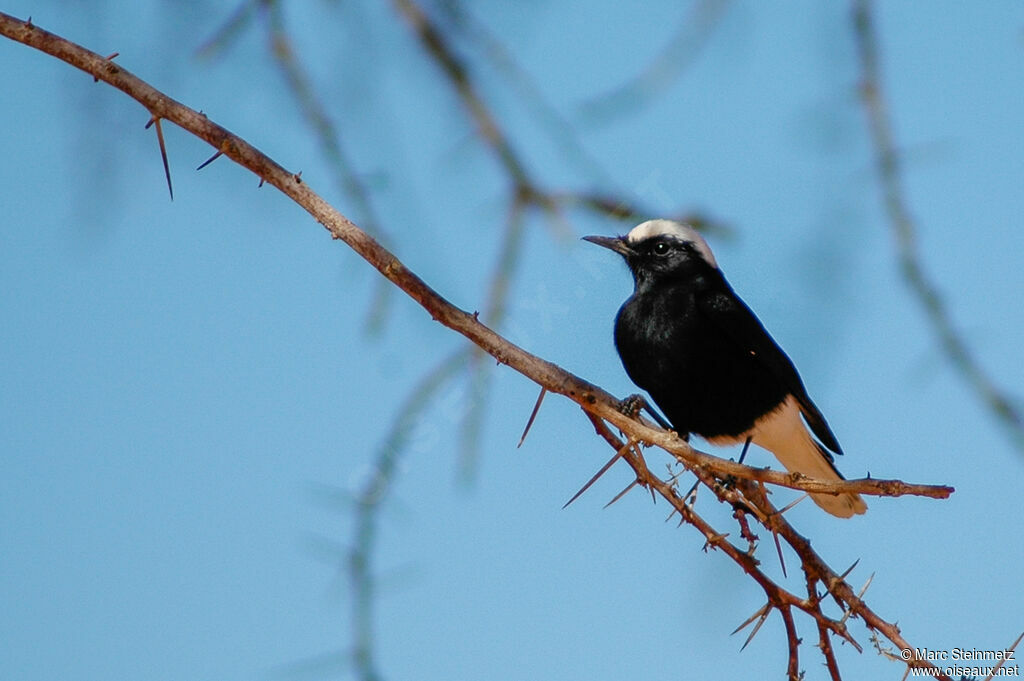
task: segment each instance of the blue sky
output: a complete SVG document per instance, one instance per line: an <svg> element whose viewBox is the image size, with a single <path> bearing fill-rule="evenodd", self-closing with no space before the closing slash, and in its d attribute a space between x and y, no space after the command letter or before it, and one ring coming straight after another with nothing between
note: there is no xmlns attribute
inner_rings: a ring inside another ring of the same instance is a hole
<svg viewBox="0 0 1024 681"><path fill-rule="evenodd" d="M402 296L394 296L383 332L365 332L378 275L282 196L223 159L196 174L210 149L171 126L166 131L176 196L170 203L147 114L135 102L46 55L3 39L4 88L0 89L0 387L0 679L350 678L351 598L342 560L354 530L351 504L407 394L426 372L464 343ZM857 92L858 67L846 3L731 3L690 66L647 101L607 119L587 118L585 104L640 72L672 37L686 10L666 1L638 10L620 3L486 3L474 10L574 131L592 162L567 160L561 139L537 120L531 100L492 67L479 67L485 93L537 179L553 187L615 189L663 211L702 210L731 225L732 235L709 237L723 271L791 356L844 447L843 473L954 485L951 500L873 499L868 515L844 523L803 502L791 520L838 571L860 558L852 583L875 577L865 599L915 645L934 649L1007 647L1024 628L1019 517L1024 457L947 362L920 308L900 278ZM663 521L669 510L638 491L600 510L630 480L624 466L616 467L568 510L560 507L610 456L577 407L549 397L524 447L514 448L536 396L535 386L506 368L495 370L475 480L459 482L458 426L470 396L465 378L447 384L416 424L379 522L377 650L384 678L784 678L786 649L782 621L774 614L747 649L729 632L763 604L761 591L720 554L704 554L698 533ZM1019 404L1024 390L1023 344L1024 162L1024 9L1016 3L889 3L878 8L885 85L924 261L973 353ZM386 3L294 3L286 18L403 261L458 306L481 310L508 207L505 177L473 138L455 98ZM119 51L118 63L259 146L358 221L268 55L258 24L215 59L195 54L235 3L13 2L4 9L102 53ZM633 391L610 342L612 318L631 287L623 264L575 237L630 227L573 212L564 231L531 217L504 330L512 340L621 396ZM903 668L876 655L862 626L853 625L865 653L838 647L843 678L901 678ZM824 678L808 621L799 621L807 679ZM698 506L717 527L733 529L727 513L705 496ZM779 573L767 544L761 558Z"/></svg>

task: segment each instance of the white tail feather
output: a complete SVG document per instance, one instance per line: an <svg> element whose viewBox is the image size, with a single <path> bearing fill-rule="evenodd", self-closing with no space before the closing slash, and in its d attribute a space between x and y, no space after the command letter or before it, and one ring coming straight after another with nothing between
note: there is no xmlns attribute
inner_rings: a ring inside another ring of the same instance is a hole
<svg viewBox="0 0 1024 681"><path fill-rule="evenodd" d="M751 431L754 443L772 452L788 471L825 481L840 481L841 477L807 429L801 417L799 407L794 398L790 395L777 410L759 420ZM859 495L851 493L837 495L825 494L810 494L811 499L825 511L835 516L845 518L865 513L867 506Z"/></svg>

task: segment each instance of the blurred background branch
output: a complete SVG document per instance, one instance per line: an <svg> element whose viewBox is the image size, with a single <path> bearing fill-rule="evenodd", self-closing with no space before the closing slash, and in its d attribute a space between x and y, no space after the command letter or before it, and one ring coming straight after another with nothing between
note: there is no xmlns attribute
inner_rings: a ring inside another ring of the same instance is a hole
<svg viewBox="0 0 1024 681"><path fill-rule="evenodd" d="M861 69L860 91L874 149L875 165L884 205L896 247L900 270L907 285L921 306L950 364L956 369L993 416L1006 430L1015 447L1024 454L1024 418L1011 397L992 377L969 347L966 339L954 322L939 287L927 272L919 247L919 230L908 204L902 174L901 153L895 140L882 79L880 54L873 0L853 0L853 23Z"/></svg>

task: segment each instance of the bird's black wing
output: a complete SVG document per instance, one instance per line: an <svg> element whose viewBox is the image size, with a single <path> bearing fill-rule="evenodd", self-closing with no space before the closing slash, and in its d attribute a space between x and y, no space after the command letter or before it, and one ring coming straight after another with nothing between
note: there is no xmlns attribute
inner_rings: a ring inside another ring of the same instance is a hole
<svg viewBox="0 0 1024 681"><path fill-rule="evenodd" d="M699 310L742 349L758 358L788 389L797 401L805 420L817 438L830 450L842 455L841 448L824 417L810 398L793 363L765 329L756 316L722 279L724 287L701 291L696 294L696 301Z"/></svg>

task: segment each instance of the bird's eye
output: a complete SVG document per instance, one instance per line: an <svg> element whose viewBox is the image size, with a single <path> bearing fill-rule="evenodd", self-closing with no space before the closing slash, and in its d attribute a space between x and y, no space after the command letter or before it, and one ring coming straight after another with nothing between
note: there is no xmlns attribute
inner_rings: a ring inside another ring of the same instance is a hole
<svg viewBox="0 0 1024 681"><path fill-rule="evenodd" d="M659 241L654 245L653 252L657 255L662 256L667 254L671 249L670 245L664 241Z"/></svg>

